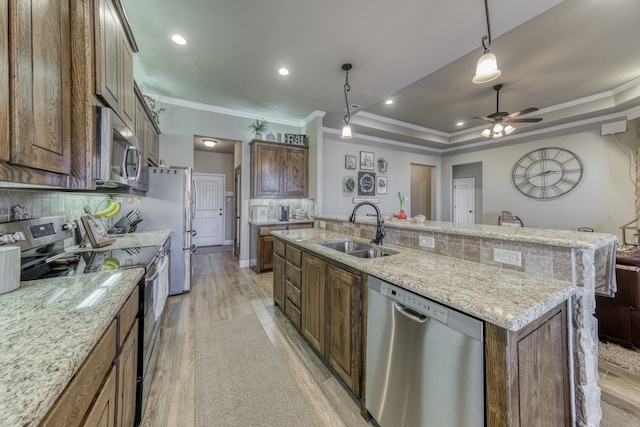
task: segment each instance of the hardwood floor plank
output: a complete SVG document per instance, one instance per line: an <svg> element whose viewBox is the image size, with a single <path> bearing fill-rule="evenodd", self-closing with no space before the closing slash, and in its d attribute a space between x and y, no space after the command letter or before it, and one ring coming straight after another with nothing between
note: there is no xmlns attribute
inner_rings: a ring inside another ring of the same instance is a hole
<svg viewBox="0 0 640 427"><path fill-rule="evenodd" d="M320 423L327 426L357 426L372 425L361 417L358 403L277 307L272 306L272 273L257 274L248 268L239 268L237 260L230 251L193 256L194 270L191 293L168 298L163 321L158 366L142 423L143 427L191 427L196 425L197 399L195 392L195 338L196 330L221 321L245 315L252 312L256 314L265 333L288 367L294 383ZM607 362L600 362L600 383L602 390L603 427L628 427L640 425L640 377Z"/></svg>

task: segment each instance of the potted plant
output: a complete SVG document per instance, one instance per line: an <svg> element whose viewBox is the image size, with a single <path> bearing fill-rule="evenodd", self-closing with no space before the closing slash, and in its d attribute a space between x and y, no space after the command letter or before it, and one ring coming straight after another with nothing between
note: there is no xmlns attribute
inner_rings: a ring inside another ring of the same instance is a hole
<svg viewBox="0 0 640 427"><path fill-rule="evenodd" d="M378 160L378 168L379 172L386 172L388 163L383 157L380 157Z"/></svg>
<svg viewBox="0 0 640 427"><path fill-rule="evenodd" d="M256 120L249 125L249 128L252 129L255 134L255 139L262 139L262 132L266 131L268 127L268 123L266 120L262 119L256 118Z"/></svg>

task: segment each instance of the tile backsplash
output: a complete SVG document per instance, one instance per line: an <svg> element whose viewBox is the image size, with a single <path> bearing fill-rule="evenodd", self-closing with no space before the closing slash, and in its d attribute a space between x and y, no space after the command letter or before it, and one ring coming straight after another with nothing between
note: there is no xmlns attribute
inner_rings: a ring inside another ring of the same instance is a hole
<svg viewBox="0 0 640 427"><path fill-rule="evenodd" d="M84 214L84 207L88 206L95 211L102 208L109 195L103 194L74 193L55 191L27 190L20 189L12 190L1 189L0 192L0 222L8 222L14 220L13 215L13 207L17 205L21 205L29 210L34 218L55 215L66 215L69 220L77 219Z"/></svg>
<svg viewBox="0 0 640 427"><path fill-rule="evenodd" d="M249 199L249 211L251 216L251 207L262 206L267 207L267 219L270 220L278 219L278 205L290 205L290 217L292 217L296 209L303 209L306 213L306 218L308 218L315 213L315 201L311 199Z"/></svg>

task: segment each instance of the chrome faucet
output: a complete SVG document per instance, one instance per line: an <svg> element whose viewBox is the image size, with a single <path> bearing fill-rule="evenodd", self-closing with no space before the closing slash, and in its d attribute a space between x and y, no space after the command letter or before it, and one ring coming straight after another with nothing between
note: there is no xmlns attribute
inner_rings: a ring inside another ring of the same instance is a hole
<svg viewBox="0 0 640 427"><path fill-rule="evenodd" d="M377 223L376 235L372 242L379 245L383 245L383 240L385 236L384 223L379 209L377 205L369 201L365 201L360 203L355 206L351 215L348 222L355 223L356 217L356 212L361 206L365 205L369 205L373 207L376 211Z"/></svg>

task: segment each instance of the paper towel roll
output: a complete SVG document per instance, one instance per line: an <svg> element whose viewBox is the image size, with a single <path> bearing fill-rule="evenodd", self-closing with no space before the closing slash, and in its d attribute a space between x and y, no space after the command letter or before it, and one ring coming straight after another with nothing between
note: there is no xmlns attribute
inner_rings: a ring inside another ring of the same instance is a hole
<svg viewBox="0 0 640 427"><path fill-rule="evenodd" d="M0 276L0 294L12 291L18 288L20 284L20 248L17 246L0 246L0 272L3 272Z"/></svg>

